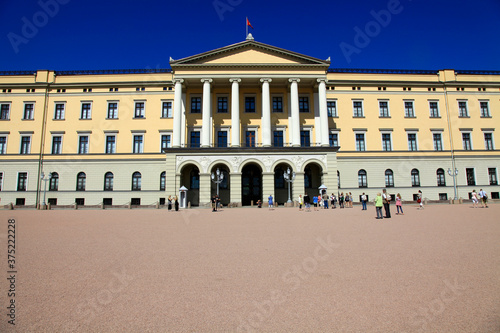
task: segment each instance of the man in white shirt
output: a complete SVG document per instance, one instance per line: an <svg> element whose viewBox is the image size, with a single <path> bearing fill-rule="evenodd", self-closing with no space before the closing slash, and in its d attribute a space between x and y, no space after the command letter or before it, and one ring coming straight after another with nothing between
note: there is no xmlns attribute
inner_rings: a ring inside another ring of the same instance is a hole
<svg viewBox="0 0 500 333"><path fill-rule="evenodd" d="M480 198L481 198L482 209L483 208L485 207L488 208L487 201L488 197L486 193L486 192L481 189L480 188L479 194L478 192Z"/></svg>

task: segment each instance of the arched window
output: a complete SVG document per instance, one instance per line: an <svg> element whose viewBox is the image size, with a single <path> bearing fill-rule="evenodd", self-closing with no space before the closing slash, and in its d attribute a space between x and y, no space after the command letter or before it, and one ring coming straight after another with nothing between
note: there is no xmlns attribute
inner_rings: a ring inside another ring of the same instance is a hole
<svg viewBox="0 0 500 333"><path fill-rule="evenodd" d="M135 191L140 191L141 189L141 173L139 172L134 172L132 178L132 190Z"/></svg>
<svg viewBox="0 0 500 333"><path fill-rule="evenodd" d="M394 180L393 171L391 169L387 169L385 172L385 186L388 187L394 187Z"/></svg>
<svg viewBox="0 0 500 333"><path fill-rule="evenodd" d="M104 183L104 191L113 191L113 180L114 176L112 172L108 172L105 174Z"/></svg>
<svg viewBox="0 0 500 333"><path fill-rule="evenodd" d="M411 172L411 178L412 186L414 187L418 187L420 186L420 182L419 171L418 169L413 169Z"/></svg>
<svg viewBox="0 0 500 333"><path fill-rule="evenodd" d="M362 169L358 171L358 183L360 188L366 188L367 186L367 172L363 169Z"/></svg>
<svg viewBox="0 0 500 333"><path fill-rule="evenodd" d="M86 187L86 174L83 172L79 172L77 176L77 185L76 190L79 191L85 191Z"/></svg>
<svg viewBox="0 0 500 333"><path fill-rule="evenodd" d="M160 190L163 191L165 190L166 186L166 173L164 170L160 175Z"/></svg>
<svg viewBox="0 0 500 333"><path fill-rule="evenodd" d="M58 173L54 172L50 174L52 175L51 176L49 184L49 191L58 191L58 187L59 177Z"/></svg>
<svg viewBox="0 0 500 333"><path fill-rule="evenodd" d="M446 186L445 173L443 169L442 168L438 168L436 172L437 178L437 185L440 186Z"/></svg>

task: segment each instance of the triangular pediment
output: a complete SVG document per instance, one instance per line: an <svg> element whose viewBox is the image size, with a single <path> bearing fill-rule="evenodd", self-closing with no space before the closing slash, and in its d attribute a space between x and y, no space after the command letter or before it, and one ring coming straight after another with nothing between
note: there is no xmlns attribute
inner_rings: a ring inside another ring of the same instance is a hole
<svg viewBox="0 0 500 333"><path fill-rule="evenodd" d="M299 66L311 66L316 67L318 66L328 68L330 64L329 60L322 60L279 48L250 40L196 55L177 60L171 60L170 64L172 68L179 67L184 67L239 66L290 66L294 67Z"/></svg>

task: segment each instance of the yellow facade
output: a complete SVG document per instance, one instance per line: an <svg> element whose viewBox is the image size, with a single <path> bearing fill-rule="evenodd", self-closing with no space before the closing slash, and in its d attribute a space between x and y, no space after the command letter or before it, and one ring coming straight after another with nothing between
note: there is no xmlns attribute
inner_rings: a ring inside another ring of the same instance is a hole
<svg viewBox="0 0 500 333"><path fill-rule="evenodd" d="M399 192L409 201L420 188L429 200L468 196L473 189L483 188L495 199L498 195L498 172L500 161L497 145L498 111L500 107L500 72L485 72L448 70L434 71L353 70L329 68L331 63L250 40L171 62L171 69L163 70L64 72L42 70L34 72L5 72L0 75L0 102L3 111L0 123L0 197L3 203L39 205L45 196L54 204L70 205L76 202L87 205L106 203L115 205L163 203L166 197L179 194L178 189L183 185L188 188L188 199L194 205L207 203L215 190L210 176L218 167L228 174L222 193L225 203L246 204L258 198L265 201L271 193L280 204L287 200L287 185L282 178L283 169L289 168L297 174L291 189L292 200L305 191L316 191L320 184L326 185L329 193L353 192L355 202L363 191L372 196L387 186L392 194ZM250 190L247 177L255 172L259 184ZM58 174L58 181L39 181L42 174ZM256 112L247 112L247 97L254 102ZM197 134L199 139L204 148L192 147L192 140ZM248 136L255 132L255 147L248 147ZM238 97L238 117L234 119L233 102ZM192 110L193 97L200 105L196 114ZM32 115L25 119L27 105L33 105ZM109 187L105 176L113 174L113 187ZM23 140L29 137L29 151L23 150ZM447 173L448 169L457 171L456 179ZM279 101L282 110L278 113L274 103ZM418 170L418 184L411 174ZM182 90L176 100L176 86ZM133 173L140 173L140 179L133 179ZM233 92L235 78L238 94ZM239 134L233 143L233 131ZM330 114L325 117L325 104Z"/></svg>

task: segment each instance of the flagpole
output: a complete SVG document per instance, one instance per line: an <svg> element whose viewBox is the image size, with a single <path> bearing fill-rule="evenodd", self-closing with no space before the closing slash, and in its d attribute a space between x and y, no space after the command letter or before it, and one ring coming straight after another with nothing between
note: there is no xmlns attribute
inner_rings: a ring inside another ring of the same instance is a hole
<svg viewBox="0 0 500 333"><path fill-rule="evenodd" d="M246 32L245 39L247 38L248 34L248 17L246 17L246 21L245 24L246 28Z"/></svg>

